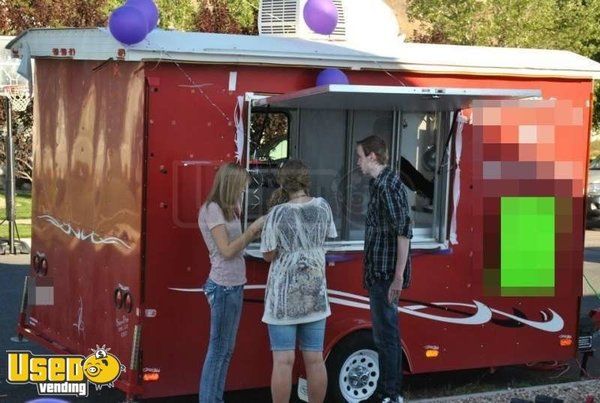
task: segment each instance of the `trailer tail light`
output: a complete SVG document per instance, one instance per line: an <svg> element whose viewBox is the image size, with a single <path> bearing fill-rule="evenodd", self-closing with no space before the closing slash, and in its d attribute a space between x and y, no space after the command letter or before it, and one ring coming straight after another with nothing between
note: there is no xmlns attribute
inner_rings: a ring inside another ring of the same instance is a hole
<svg viewBox="0 0 600 403"><path fill-rule="evenodd" d="M160 369L152 368L144 368L143 373L143 380L147 382L155 382L159 380L160 374Z"/></svg>
<svg viewBox="0 0 600 403"><path fill-rule="evenodd" d="M47 274L48 268L48 263L44 253L37 252L33 257L32 262L33 269L35 273L41 276L45 276Z"/></svg>
<svg viewBox="0 0 600 403"><path fill-rule="evenodd" d="M48 262L46 258L47 257L42 257L39 264L40 268L39 273L40 275L44 276L47 274L48 268Z"/></svg>
<svg viewBox="0 0 600 403"><path fill-rule="evenodd" d="M425 357L428 358L437 358L439 355L439 346L429 345L425 346L424 345L425 353Z"/></svg>
<svg viewBox="0 0 600 403"><path fill-rule="evenodd" d="M123 296L123 290L120 288L116 288L114 294L114 302L115 306L117 309L121 309L123 305L124 301Z"/></svg>
<svg viewBox="0 0 600 403"><path fill-rule="evenodd" d="M128 288L125 289L120 286L114 289L113 300L114 304L117 309L124 309L127 313L131 313L133 306L133 298Z"/></svg>
<svg viewBox="0 0 600 403"><path fill-rule="evenodd" d="M559 338L561 347L568 347L572 345L573 343L572 336L568 335L560 335Z"/></svg>
<svg viewBox="0 0 600 403"><path fill-rule="evenodd" d="M131 313L133 306L133 302L132 297L130 292L126 292L124 295L124 301L123 306L125 310L129 313Z"/></svg>
<svg viewBox="0 0 600 403"><path fill-rule="evenodd" d="M154 382L159 380L159 374L157 373L144 373L143 378L144 381L149 382Z"/></svg>
<svg viewBox="0 0 600 403"><path fill-rule="evenodd" d="M35 273L39 273L40 268L41 256L39 253L36 253L33 258L33 268L35 272Z"/></svg>

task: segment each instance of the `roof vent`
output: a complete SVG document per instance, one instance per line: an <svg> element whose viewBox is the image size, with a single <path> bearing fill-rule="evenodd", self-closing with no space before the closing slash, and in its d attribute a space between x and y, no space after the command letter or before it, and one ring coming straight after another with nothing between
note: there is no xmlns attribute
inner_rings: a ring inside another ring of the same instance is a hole
<svg viewBox="0 0 600 403"><path fill-rule="evenodd" d="M338 10L338 23L335 30L332 34L327 36L314 33L306 24L303 17L303 10L305 5L308 0L261 0L259 9L258 22L259 34L262 35L286 37L298 37L308 39L315 39L338 40L342 41L346 39L346 25L344 5L344 0L332 0Z"/></svg>

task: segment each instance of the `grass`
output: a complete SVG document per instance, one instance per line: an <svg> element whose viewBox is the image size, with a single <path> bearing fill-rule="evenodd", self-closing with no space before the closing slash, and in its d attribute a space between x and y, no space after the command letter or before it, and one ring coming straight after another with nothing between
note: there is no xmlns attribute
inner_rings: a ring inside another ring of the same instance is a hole
<svg viewBox="0 0 600 403"><path fill-rule="evenodd" d="M18 192L15 198L16 218L18 220L17 225L18 235L22 238L31 238L31 193ZM0 196L0 221L5 220L6 218L6 208L5 197L4 194ZM8 222L3 222L0 226L0 238L8 238Z"/></svg>

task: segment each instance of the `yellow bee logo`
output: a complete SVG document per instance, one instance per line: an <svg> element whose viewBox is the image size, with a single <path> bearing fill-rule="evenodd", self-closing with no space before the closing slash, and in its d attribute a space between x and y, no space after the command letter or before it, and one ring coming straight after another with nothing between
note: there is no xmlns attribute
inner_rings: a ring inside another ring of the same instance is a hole
<svg viewBox="0 0 600 403"><path fill-rule="evenodd" d="M95 384L97 390L102 388L103 386L114 387L114 382L126 369L124 365L120 363L119 359L114 355L108 352L111 348L106 348L104 344L102 347L96 346L96 349L91 349L93 353L84 359L83 370L85 375L91 383Z"/></svg>

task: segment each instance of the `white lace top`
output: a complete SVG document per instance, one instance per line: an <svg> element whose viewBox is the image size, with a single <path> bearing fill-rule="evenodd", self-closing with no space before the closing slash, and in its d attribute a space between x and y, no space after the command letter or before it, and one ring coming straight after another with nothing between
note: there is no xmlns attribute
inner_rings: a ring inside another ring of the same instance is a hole
<svg viewBox="0 0 600 403"><path fill-rule="evenodd" d="M320 320L330 315L325 274L325 253L324 244L326 238L336 238L337 234L330 206L324 199L319 197L304 203L286 203L273 207L267 216L261 237L261 252L277 251L277 256L271 263L268 278L265 300L265 311L262 319L264 323L284 325L306 323Z"/></svg>

